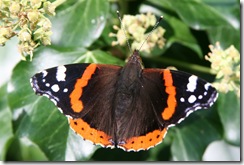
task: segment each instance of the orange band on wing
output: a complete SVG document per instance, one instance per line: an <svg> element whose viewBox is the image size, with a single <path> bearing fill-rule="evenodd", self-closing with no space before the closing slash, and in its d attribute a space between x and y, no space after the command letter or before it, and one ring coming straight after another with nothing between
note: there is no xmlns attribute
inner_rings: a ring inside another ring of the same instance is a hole
<svg viewBox="0 0 244 165"><path fill-rule="evenodd" d="M143 136L135 137L133 137L125 141L125 144L123 144L117 145L121 148L125 149L127 151L134 150L132 151L147 150L152 147L153 147L158 144L162 141L167 131L167 128L162 129L164 130L154 130L154 131L147 134Z"/></svg>
<svg viewBox="0 0 244 165"><path fill-rule="evenodd" d="M90 80L96 69L96 64L90 64L86 69L83 74L81 78L77 80L75 85L74 89L70 95L70 99L72 108L74 112L78 113L82 111L83 107L83 104L80 98L82 95L83 91L83 87L87 86L89 80Z"/></svg>
<svg viewBox="0 0 244 165"><path fill-rule="evenodd" d="M170 70L165 69L163 72L163 77L165 84L164 84L166 87L165 91L168 95L167 102L168 107L165 108L162 113L162 117L164 120L168 120L172 117L175 112L177 102L176 101L176 89L174 85L173 87L173 80L172 75L170 71Z"/></svg>
<svg viewBox="0 0 244 165"><path fill-rule="evenodd" d="M80 118L74 119L68 118L69 120L70 127L78 134L84 138L84 140L89 140L94 143L97 144L102 145L104 147L110 146L112 147L113 145L110 139L111 139L111 136L109 136L105 133L102 131L100 131L90 127L91 126Z"/></svg>

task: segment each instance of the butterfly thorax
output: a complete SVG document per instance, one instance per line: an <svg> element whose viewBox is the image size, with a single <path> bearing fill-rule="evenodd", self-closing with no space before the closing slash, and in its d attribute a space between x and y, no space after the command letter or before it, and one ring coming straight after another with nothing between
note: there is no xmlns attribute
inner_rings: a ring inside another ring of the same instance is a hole
<svg viewBox="0 0 244 165"><path fill-rule="evenodd" d="M133 55L130 57L128 62L127 63L121 70L119 78L117 82L117 88L115 94L114 101L114 105L113 109L115 113L115 115L117 126L117 132L116 134L121 136L122 133L125 137L130 135L126 135L125 128L126 125L128 125L128 121L124 120L126 118L129 120L135 105L132 103L135 103L135 97L139 92L140 94L141 84L141 80L142 68L141 59L137 51L134 51Z"/></svg>

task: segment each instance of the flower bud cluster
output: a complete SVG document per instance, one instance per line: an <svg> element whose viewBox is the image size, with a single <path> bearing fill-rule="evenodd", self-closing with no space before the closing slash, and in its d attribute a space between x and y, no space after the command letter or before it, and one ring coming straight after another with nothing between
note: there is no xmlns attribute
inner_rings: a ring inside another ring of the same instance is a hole
<svg viewBox="0 0 244 165"><path fill-rule="evenodd" d="M226 93L229 91L234 91L239 98L240 96L240 54L236 48L232 45L228 48L224 50L221 47L219 42L217 42L215 46L211 45L209 47L211 51L208 55L205 56L205 59L211 62L211 69L215 74L216 72L216 80L217 81L212 84L221 92Z"/></svg>
<svg viewBox="0 0 244 165"><path fill-rule="evenodd" d="M149 31L148 31L150 27L153 27L156 23L156 16L150 13L146 13L148 14L142 14L133 16L131 15L124 15L122 20L122 24L125 28L126 35L128 39L132 41L132 42L131 46L133 50L139 48L148 35ZM141 49L141 51L143 51L147 53L151 52L155 46L157 46L162 49L165 44L165 40L163 36L166 30L159 26L154 31L147 40L146 42ZM115 45L119 45L123 46L126 45L126 40L125 35L122 28L120 28L117 26L112 27L118 32L116 33L110 33L109 36L112 37L116 37L118 41L113 41L112 43L113 47Z"/></svg>
<svg viewBox="0 0 244 165"><path fill-rule="evenodd" d="M19 42L18 48L22 56L22 59L25 60L27 55L30 55L31 60L32 58L34 49L40 45L50 45L51 43L50 37L52 33L51 30L52 25L50 21L47 17L48 15L55 16L55 10L56 6L52 3L47 0L0 0L0 46L4 46L7 41L14 36L18 36Z"/></svg>

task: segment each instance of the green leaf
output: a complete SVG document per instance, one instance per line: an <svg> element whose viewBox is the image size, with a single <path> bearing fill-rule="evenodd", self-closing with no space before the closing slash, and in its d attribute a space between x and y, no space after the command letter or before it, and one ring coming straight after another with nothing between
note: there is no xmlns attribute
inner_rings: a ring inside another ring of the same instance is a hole
<svg viewBox="0 0 244 165"><path fill-rule="evenodd" d="M220 13L219 13L213 8L202 2L198 0L178 0L170 1L166 0L162 0L160 1L163 6L166 4L171 7L172 10L178 14L181 19L182 20L188 25L192 28L198 30L206 30L207 28L211 28L217 26L222 26L228 24L228 22L222 17Z"/></svg>
<svg viewBox="0 0 244 165"><path fill-rule="evenodd" d="M77 60L82 61L85 63L93 63L110 64L123 66L124 64L124 62L123 61L118 59L119 58L114 57L111 55L103 51L99 50L95 50L91 51L88 51L82 56Z"/></svg>
<svg viewBox="0 0 244 165"><path fill-rule="evenodd" d="M69 135L67 144L65 160L68 161L85 161L90 159L90 158L93 154L96 148L98 148L98 147L87 141L84 141L82 137L75 133L73 130L69 129Z"/></svg>
<svg viewBox="0 0 244 165"><path fill-rule="evenodd" d="M237 29L238 28L240 28L240 1L234 0L202 0L202 1L210 6L216 10L221 14L223 18L227 20L229 23L230 24Z"/></svg>
<svg viewBox="0 0 244 165"><path fill-rule="evenodd" d="M222 48L225 49L226 49L232 45L234 45L236 49L240 50L240 39L241 33L240 35L240 30L234 28L230 26L226 27L218 27L210 29L207 32L211 43L214 44L217 42L219 42Z"/></svg>
<svg viewBox="0 0 244 165"><path fill-rule="evenodd" d="M48 158L50 160L65 160L64 157L65 153L69 127L68 128L68 123L64 116L58 112L54 104L50 102L47 98L36 98L36 101L30 107L25 110L26 113L19 126L16 133L19 138L26 138L38 145Z"/></svg>
<svg viewBox="0 0 244 165"><path fill-rule="evenodd" d="M23 137L19 139L17 138L15 138L10 148L10 150L8 154L8 159L10 160L27 161L34 161L32 160L41 161L46 161L48 160L44 153L41 150L38 146L29 139L27 137Z"/></svg>
<svg viewBox="0 0 244 165"><path fill-rule="evenodd" d="M107 0L77 0L75 3L61 11L58 12L56 16L51 20L53 25L52 26L53 32L52 39L52 43L60 46L69 47L87 47L91 45L101 34L105 26L107 17L109 10L109 4Z"/></svg>
<svg viewBox="0 0 244 165"><path fill-rule="evenodd" d="M198 55L200 57L202 57L202 54L201 49L198 44L196 40L193 35L192 35L188 26L183 23L183 22L176 18L169 15L167 16L166 14L165 18L168 23L169 21L169 23L173 30L173 34L172 35L169 39L166 44L167 44L166 46L168 47L174 43L179 43L185 46L190 48L195 51Z"/></svg>
<svg viewBox="0 0 244 165"><path fill-rule="evenodd" d="M240 104L240 100L236 95L234 92L229 92L226 94L220 93L220 95L218 101L218 110L224 129L224 137L227 142L233 145L240 146Z"/></svg>
<svg viewBox="0 0 244 165"><path fill-rule="evenodd" d="M207 32L211 43L213 44L219 41L222 47L225 48L229 47L230 45L234 45L239 51L240 49L240 35L241 37L240 28L240 2L239 2L235 0L213 0L215 1L209 0L202 0L206 3L218 11L221 15L229 24L229 25L224 26L220 26L214 27L208 30Z"/></svg>
<svg viewBox="0 0 244 165"><path fill-rule="evenodd" d="M149 150L150 154L150 157L145 161L170 161L172 156L171 151L171 147L172 141L174 134L172 131L168 131L165 137L161 143L155 147Z"/></svg>
<svg viewBox="0 0 244 165"><path fill-rule="evenodd" d="M213 110L212 108L212 110L200 111L198 111L188 117L186 123L185 121L177 127L174 128L175 133L171 149L173 157L173 160L184 161L199 161L201 160L205 150L210 143L221 138L220 133L219 123L220 123L216 118L217 113L215 112L210 112L215 110ZM182 128L181 125L185 125ZM213 115L210 117L208 116Z"/></svg>
<svg viewBox="0 0 244 165"><path fill-rule="evenodd" d="M5 160L5 156L9 147L9 146L12 141L13 136L12 123L12 115L7 103L7 85L3 85L0 89L0 126L0 133L1 131L0 138L0 160Z"/></svg>
<svg viewBox="0 0 244 165"><path fill-rule="evenodd" d="M200 1L194 0L176 0L172 1L162 0L161 1L149 0L154 3L167 9L177 14L184 23L188 26L196 30L206 30L211 44L215 44L218 40L222 46L226 48L230 46L230 45L234 45L239 51L240 49L240 10L239 3L235 0L204 0ZM171 13L171 15L175 15Z"/></svg>

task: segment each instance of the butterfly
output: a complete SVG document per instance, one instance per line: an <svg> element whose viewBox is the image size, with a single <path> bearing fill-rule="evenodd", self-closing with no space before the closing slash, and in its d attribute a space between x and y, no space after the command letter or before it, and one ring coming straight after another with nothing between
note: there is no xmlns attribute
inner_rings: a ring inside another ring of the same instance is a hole
<svg viewBox="0 0 244 165"><path fill-rule="evenodd" d="M146 150L159 144L165 136L169 127L179 123L191 113L199 109L206 109L212 106L216 100L218 96L216 89L208 82L194 75L180 71L175 70L151 68L143 68L141 58L138 50L134 50L127 63L123 67L114 65L87 63L63 65L44 70L36 74L30 79L31 85L36 94L48 97L68 119L71 129L85 139L104 147L117 147L127 151L133 151Z"/></svg>

